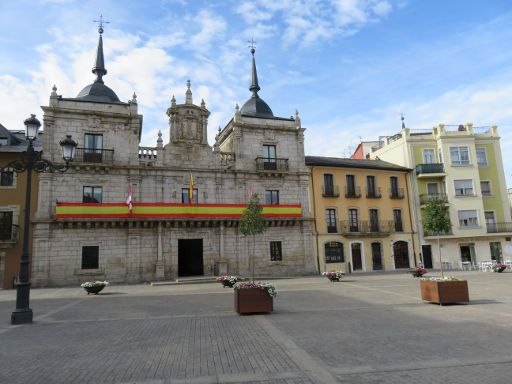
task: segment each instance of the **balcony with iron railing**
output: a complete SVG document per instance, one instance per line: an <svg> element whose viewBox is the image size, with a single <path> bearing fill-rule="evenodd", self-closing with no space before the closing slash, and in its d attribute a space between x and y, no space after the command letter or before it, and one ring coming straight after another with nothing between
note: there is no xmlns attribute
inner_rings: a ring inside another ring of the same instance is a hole
<svg viewBox="0 0 512 384"><path fill-rule="evenodd" d="M355 234L360 235L386 235L395 231L394 221L386 220L365 220L361 221L340 221L340 232L345 235Z"/></svg>
<svg viewBox="0 0 512 384"><path fill-rule="evenodd" d="M424 229L423 231L424 237L435 237L439 236L441 237L454 235L452 230L439 232L438 234L436 231L436 233Z"/></svg>
<svg viewBox="0 0 512 384"><path fill-rule="evenodd" d="M436 199L446 203L448 202L448 197L446 193L438 193L434 194L421 194L420 197L420 204L423 205L427 204L430 201Z"/></svg>
<svg viewBox="0 0 512 384"><path fill-rule="evenodd" d="M372 188L366 188L366 198L377 199L377 198L381 198L382 196L380 187L376 187Z"/></svg>
<svg viewBox="0 0 512 384"><path fill-rule="evenodd" d="M487 224L486 222L487 233L508 233L512 232L512 223L508 222L504 222L496 223L488 222Z"/></svg>
<svg viewBox="0 0 512 384"><path fill-rule="evenodd" d="M322 196L325 197L339 197L339 189L338 185L322 185Z"/></svg>
<svg viewBox="0 0 512 384"><path fill-rule="evenodd" d="M427 163L425 164L420 164L416 165L415 169L416 173L419 177L421 175L424 177L436 177L441 176L438 174L444 174L444 163Z"/></svg>
<svg viewBox="0 0 512 384"><path fill-rule="evenodd" d="M102 149L80 148L76 148L75 156L73 160L74 163L91 163L112 164L113 160L114 150L112 149Z"/></svg>
<svg viewBox="0 0 512 384"><path fill-rule="evenodd" d="M259 157L255 159L256 163L256 170L260 172L288 172L289 168L288 159L280 158L271 158Z"/></svg>
<svg viewBox="0 0 512 384"><path fill-rule="evenodd" d="M361 196L361 190L359 186L345 186L345 197L348 198L360 198Z"/></svg>
<svg viewBox="0 0 512 384"><path fill-rule="evenodd" d="M18 241L19 237L19 226L17 225L12 225L9 227L10 226L4 227L0 227L0 244L6 244L6 243L10 244L15 243Z"/></svg>
<svg viewBox="0 0 512 384"><path fill-rule="evenodd" d="M404 192L404 188L390 188L389 191L389 197L392 199L402 199L405 197Z"/></svg>

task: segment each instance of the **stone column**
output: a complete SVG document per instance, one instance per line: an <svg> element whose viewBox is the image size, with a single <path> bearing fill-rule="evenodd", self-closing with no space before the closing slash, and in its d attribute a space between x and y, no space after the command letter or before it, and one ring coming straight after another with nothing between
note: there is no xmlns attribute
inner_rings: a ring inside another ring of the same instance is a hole
<svg viewBox="0 0 512 384"><path fill-rule="evenodd" d="M158 223L157 246L157 258L155 266L155 276L156 280L164 280L165 278L165 264L163 258L162 234L162 231L161 222Z"/></svg>

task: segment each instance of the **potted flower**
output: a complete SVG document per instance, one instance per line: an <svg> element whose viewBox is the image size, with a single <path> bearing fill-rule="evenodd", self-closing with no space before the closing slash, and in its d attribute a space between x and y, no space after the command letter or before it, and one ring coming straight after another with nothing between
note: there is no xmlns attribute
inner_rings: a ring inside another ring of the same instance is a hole
<svg viewBox="0 0 512 384"><path fill-rule="evenodd" d="M90 293L97 294L106 287L106 286L110 284L106 281L89 281L91 282L86 282L82 284L81 283L81 287L85 289L89 295Z"/></svg>
<svg viewBox="0 0 512 384"><path fill-rule="evenodd" d="M234 302L235 310L240 314L272 312L273 310L273 298L277 296L277 292L275 286L271 284L250 281L248 282L239 282L234 287Z"/></svg>
<svg viewBox="0 0 512 384"><path fill-rule="evenodd" d="M439 304L441 305L462 302L469 302L469 297L467 281L457 279L454 277L451 276L447 277L441 277L421 278L420 282L421 294L423 300Z"/></svg>
<svg viewBox="0 0 512 384"><path fill-rule="evenodd" d="M322 275L327 277L331 282L338 282L342 279L345 274L341 271L325 271L327 272L323 272Z"/></svg>
<svg viewBox="0 0 512 384"><path fill-rule="evenodd" d="M428 272L426 269L421 266L417 266L419 267L409 269L409 273L414 277L421 277Z"/></svg>
<svg viewBox="0 0 512 384"><path fill-rule="evenodd" d="M244 279L238 276L222 275L219 276L215 279L220 282L224 288L226 287L231 288L239 281L240 281Z"/></svg>
<svg viewBox="0 0 512 384"><path fill-rule="evenodd" d="M493 272L500 273L507 269L507 265L498 262L498 263L493 264L491 268Z"/></svg>

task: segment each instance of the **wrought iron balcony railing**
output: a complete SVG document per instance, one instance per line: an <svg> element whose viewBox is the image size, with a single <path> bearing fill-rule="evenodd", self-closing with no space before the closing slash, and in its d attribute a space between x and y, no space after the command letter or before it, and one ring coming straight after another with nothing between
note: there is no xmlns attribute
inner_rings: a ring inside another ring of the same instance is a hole
<svg viewBox="0 0 512 384"><path fill-rule="evenodd" d="M100 149L80 148L76 147L75 157L72 162L79 163L77 162L84 163L95 163L112 164L113 160L114 150L112 149Z"/></svg>
<svg viewBox="0 0 512 384"><path fill-rule="evenodd" d="M379 187L372 188L366 188L366 198L381 198L382 196L380 187Z"/></svg>
<svg viewBox="0 0 512 384"><path fill-rule="evenodd" d="M403 199L404 197L404 188L390 188L389 191L389 197L392 199Z"/></svg>
<svg viewBox="0 0 512 384"><path fill-rule="evenodd" d="M280 158L269 158L259 157L255 159L256 163L256 167L257 171L268 172L287 172L289 169L288 159Z"/></svg>
<svg viewBox="0 0 512 384"><path fill-rule="evenodd" d="M425 164L420 164L416 165L415 169L417 175L424 174L440 173L444 173L444 163L427 163Z"/></svg>
<svg viewBox="0 0 512 384"><path fill-rule="evenodd" d="M14 242L18 241L19 237L19 226L17 225L11 225L10 227L2 228L0 228L0 242Z"/></svg>
<svg viewBox="0 0 512 384"><path fill-rule="evenodd" d="M360 198L361 196L360 186L345 186L345 197L348 198Z"/></svg>
<svg viewBox="0 0 512 384"><path fill-rule="evenodd" d="M323 185L322 188L322 196L325 197L339 197L339 189L338 185Z"/></svg>
<svg viewBox="0 0 512 384"><path fill-rule="evenodd" d="M448 197L446 193L437 193L435 194L421 194L420 197L420 204L426 204L430 201L436 199L446 203L448 202Z"/></svg>
<svg viewBox="0 0 512 384"><path fill-rule="evenodd" d="M357 233L360 234L388 234L395 231L394 223L393 221L385 220L366 220L357 222L351 221L340 221L340 232L343 234Z"/></svg>
<svg viewBox="0 0 512 384"><path fill-rule="evenodd" d="M499 223L486 223L487 233L495 233L512 232L512 223L508 222L501 222Z"/></svg>

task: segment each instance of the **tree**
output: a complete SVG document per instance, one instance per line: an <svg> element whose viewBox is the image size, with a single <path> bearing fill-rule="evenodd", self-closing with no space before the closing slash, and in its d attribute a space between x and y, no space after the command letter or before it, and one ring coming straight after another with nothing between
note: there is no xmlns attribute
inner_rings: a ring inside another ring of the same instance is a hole
<svg viewBox="0 0 512 384"><path fill-rule="evenodd" d="M262 213L263 209L260 203L258 194L254 193L251 197L248 207L244 210L243 215L240 224L240 232L244 235L253 237L253 248L251 257L252 261L252 279L254 282L254 265L255 239L255 235L263 233L266 229L265 219Z"/></svg>
<svg viewBox="0 0 512 384"><path fill-rule="evenodd" d="M427 231L435 235L437 235L439 259L442 277L444 277L442 266L442 261L440 243L440 234L451 232L451 223L449 217L449 207L441 200L437 198L429 200L424 210L423 219L423 228Z"/></svg>

